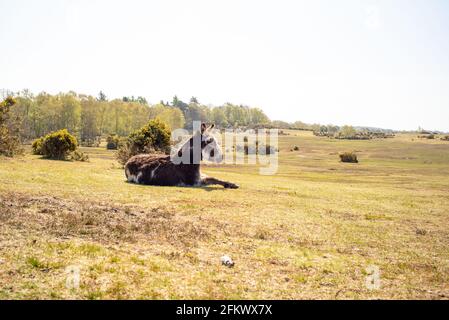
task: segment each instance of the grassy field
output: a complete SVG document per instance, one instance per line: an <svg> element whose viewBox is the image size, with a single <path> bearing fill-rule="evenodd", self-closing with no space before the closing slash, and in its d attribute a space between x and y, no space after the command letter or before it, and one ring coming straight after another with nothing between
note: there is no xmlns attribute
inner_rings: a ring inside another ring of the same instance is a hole
<svg viewBox="0 0 449 320"><path fill-rule="evenodd" d="M449 299L449 142L420 140L408 135L400 135L393 139L365 141L342 141L315 137L307 132L290 132L289 136L280 136L279 172L274 176L260 176L255 166L210 165L203 168L204 173L240 184L240 190L226 190L220 187L200 188L176 188L141 186L125 183L123 170L114 159L113 152L95 148L83 149L91 158L87 163L44 160L31 155L13 159L0 158L0 299L331 299ZM380 269L380 288L371 290L365 285L369 265ZM80 269L80 288L66 288L66 281L71 265ZM339 163L338 152L357 151L360 164ZM235 262L234 269L220 265L220 256L230 255ZM290 151L296 144L300 151Z"/></svg>

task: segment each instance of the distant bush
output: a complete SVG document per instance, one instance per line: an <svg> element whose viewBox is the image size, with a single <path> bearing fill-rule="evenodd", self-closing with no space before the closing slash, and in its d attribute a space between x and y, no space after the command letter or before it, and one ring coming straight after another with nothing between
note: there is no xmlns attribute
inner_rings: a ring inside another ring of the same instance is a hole
<svg viewBox="0 0 449 320"><path fill-rule="evenodd" d="M32 153L35 155L43 155L43 153L42 149L43 143L45 139L44 136L33 141L32 146Z"/></svg>
<svg viewBox="0 0 449 320"><path fill-rule="evenodd" d="M76 150L71 153L70 154L69 158L71 159L69 160L84 162L88 161L89 159L88 155L87 155L82 152L78 150Z"/></svg>
<svg viewBox="0 0 449 320"><path fill-rule="evenodd" d="M381 139L394 138L395 136L394 132L388 131L383 132L381 131L361 130L357 130L350 126L343 126L339 131L335 131L335 127L330 130L326 127L321 127L319 131L313 131L313 135L320 137L325 137L344 140L362 140Z"/></svg>
<svg viewBox="0 0 449 320"><path fill-rule="evenodd" d="M419 135L418 138L421 139L435 139L435 135L433 134L426 134L424 135Z"/></svg>
<svg viewBox="0 0 449 320"><path fill-rule="evenodd" d="M371 135L367 134L359 133L352 135L343 135L339 133L336 133L334 137L335 139L348 140L369 140L373 138Z"/></svg>
<svg viewBox="0 0 449 320"><path fill-rule="evenodd" d="M15 105L16 101L11 97L7 97L4 101L0 102L0 155L11 157L24 152L21 146L20 135L20 119L11 117L11 107Z"/></svg>
<svg viewBox="0 0 449 320"><path fill-rule="evenodd" d="M341 162L350 163L358 163L358 159L356 154L352 152L346 152L339 155Z"/></svg>
<svg viewBox="0 0 449 320"><path fill-rule="evenodd" d="M109 135L106 140L107 143L106 148L109 150L116 150L118 149L119 141L119 137L116 135Z"/></svg>
<svg viewBox="0 0 449 320"><path fill-rule="evenodd" d="M440 138L440 139L445 141L449 141L449 135L447 135Z"/></svg>
<svg viewBox="0 0 449 320"><path fill-rule="evenodd" d="M167 124L158 119L152 120L146 125L140 129L130 134L126 140L119 143L117 155L117 158L120 163L124 165L132 156L144 153L169 153L170 141L170 130Z"/></svg>
<svg viewBox="0 0 449 320"><path fill-rule="evenodd" d="M293 149L293 151L299 151L299 147L295 145Z"/></svg>
<svg viewBox="0 0 449 320"><path fill-rule="evenodd" d="M78 144L77 139L72 135L65 129L63 129L58 131L50 133L44 137L42 137L34 141L32 145L33 153L36 154L41 155L46 158L52 159L63 160L67 159L70 154L76 151Z"/></svg>

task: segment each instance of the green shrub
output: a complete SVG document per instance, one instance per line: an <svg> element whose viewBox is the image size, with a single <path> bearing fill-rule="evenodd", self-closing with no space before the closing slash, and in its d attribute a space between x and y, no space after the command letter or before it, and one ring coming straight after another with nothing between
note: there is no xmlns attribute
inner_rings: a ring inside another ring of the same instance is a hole
<svg viewBox="0 0 449 320"><path fill-rule="evenodd" d="M424 135L419 135L418 138L421 139L431 139L429 140L435 139L435 135L433 134L426 134Z"/></svg>
<svg viewBox="0 0 449 320"><path fill-rule="evenodd" d="M64 160L68 158L68 156L76 150L78 146L78 143L75 137L68 132L66 128L49 134L42 138L40 138L33 142L33 153L38 154L50 159Z"/></svg>
<svg viewBox="0 0 449 320"><path fill-rule="evenodd" d="M116 135L109 135L106 140L107 143L106 148L109 150L116 150L118 149L119 141L119 137Z"/></svg>
<svg viewBox="0 0 449 320"><path fill-rule="evenodd" d="M44 136L33 141L32 146L32 153L35 155L43 155L42 147L44 142Z"/></svg>
<svg viewBox="0 0 449 320"><path fill-rule="evenodd" d="M358 163L357 155L355 153L351 152L346 152L339 155L341 162L350 163Z"/></svg>
<svg viewBox="0 0 449 320"><path fill-rule="evenodd" d="M70 154L70 159L74 161L76 161L85 162L89 160L89 159L88 155L87 155L82 152L78 150L76 150L71 153Z"/></svg>
<svg viewBox="0 0 449 320"><path fill-rule="evenodd" d="M167 124L158 119L150 120L149 123L140 129L130 134L125 140L120 142L118 147L117 158L120 163L124 165L132 156L144 153L169 153L170 141L170 130Z"/></svg>

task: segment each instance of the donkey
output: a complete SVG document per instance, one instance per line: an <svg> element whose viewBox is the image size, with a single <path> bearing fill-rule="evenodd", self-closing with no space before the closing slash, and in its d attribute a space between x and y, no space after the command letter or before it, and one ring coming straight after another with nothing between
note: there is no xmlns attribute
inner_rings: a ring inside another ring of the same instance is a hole
<svg viewBox="0 0 449 320"><path fill-rule="evenodd" d="M221 149L217 141L210 131L215 125L211 125L209 128L203 123L200 131L197 131L173 156L143 154L135 156L129 159L125 166L125 174L128 182L147 185L164 186L197 186L220 185L225 188L236 189L239 186L233 183L219 180L215 178L204 176L200 171L200 160L206 159L217 163L221 162L223 157Z"/></svg>

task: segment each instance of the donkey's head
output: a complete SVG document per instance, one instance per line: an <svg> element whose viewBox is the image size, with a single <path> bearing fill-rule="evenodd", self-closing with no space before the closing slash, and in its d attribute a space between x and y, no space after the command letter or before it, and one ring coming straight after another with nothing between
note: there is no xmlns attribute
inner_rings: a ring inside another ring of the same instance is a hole
<svg viewBox="0 0 449 320"><path fill-rule="evenodd" d="M218 163L222 161L223 157L222 151L220 146L216 138L212 132L214 125L208 127L205 123L201 124L201 129L194 133L194 134L189 140L184 143L180 149L176 153L174 157L172 154L172 161L176 160L175 162L179 163L190 164L199 164L200 160L205 160Z"/></svg>
<svg viewBox="0 0 449 320"><path fill-rule="evenodd" d="M201 128L201 148L202 152L201 156L202 160L205 160L217 163L221 162L223 158L221 147L218 142L216 138L212 132L213 127L214 129L214 124L208 127L206 124L202 123Z"/></svg>

